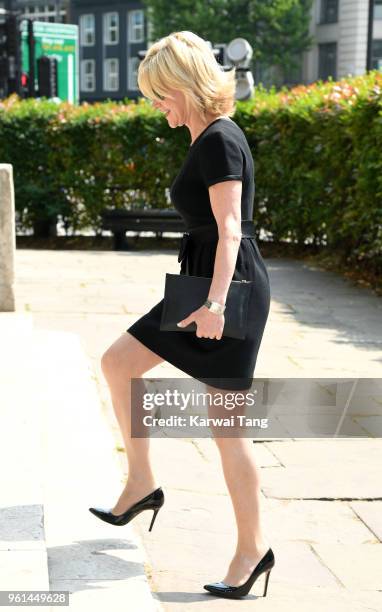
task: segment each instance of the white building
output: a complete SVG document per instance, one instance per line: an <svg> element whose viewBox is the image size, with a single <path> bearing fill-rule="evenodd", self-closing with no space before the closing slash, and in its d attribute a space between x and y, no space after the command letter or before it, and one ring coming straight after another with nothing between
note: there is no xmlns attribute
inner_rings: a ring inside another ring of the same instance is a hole
<svg viewBox="0 0 382 612"><path fill-rule="evenodd" d="M327 80L330 75L334 80L338 80L349 75L363 75L366 71L368 28L369 0L315 0L312 7L312 17L310 25L310 34L315 38L315 43L309 51L303 53L302 66L302 81L307 84L319 79ZM382 68L382 0L374 0L374 13L372 43L372 62L371 69Z"/></svg>

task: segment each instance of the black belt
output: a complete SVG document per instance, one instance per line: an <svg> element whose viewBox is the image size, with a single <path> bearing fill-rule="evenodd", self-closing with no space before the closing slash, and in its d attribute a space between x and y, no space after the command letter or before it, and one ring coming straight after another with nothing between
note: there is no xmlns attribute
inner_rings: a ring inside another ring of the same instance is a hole
<svg viewBox="0 0 382 612"><path fill-rule="evenodd" d="M195 239L195 242L211 242L219 239L218 226L216 223L194 227L183 233L178 256L178 262L180 262L184 259L189 241ZM255 238L255 226L253 220L241 220L241 238Z"/></svg>

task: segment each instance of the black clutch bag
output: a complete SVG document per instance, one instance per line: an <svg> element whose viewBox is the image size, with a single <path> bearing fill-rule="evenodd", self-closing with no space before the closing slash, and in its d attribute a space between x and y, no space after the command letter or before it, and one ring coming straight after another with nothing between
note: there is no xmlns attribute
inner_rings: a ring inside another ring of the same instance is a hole
<svg viewBox="0 0 382 612"><path fill-rule="evenodd" d="M182 331L189 332L197 330L196 322L192 322L186 327L178 327L177 323L185 318L192 312L202 306L208 296L212 278L193 276L182 274L174 274L166 273L164 300L160 327L160 331ZM224 312L225 323L222 335L234 338L244 339L247 331L247 320L249 299L253 281L244 280L240 281L232 280L229 287L226 300L226 308Z"/></svg>

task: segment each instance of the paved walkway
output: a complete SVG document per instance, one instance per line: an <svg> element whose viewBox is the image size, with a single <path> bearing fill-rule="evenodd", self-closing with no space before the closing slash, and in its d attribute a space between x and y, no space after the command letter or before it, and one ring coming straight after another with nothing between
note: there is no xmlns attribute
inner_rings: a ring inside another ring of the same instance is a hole
<svg viewBox="0 0 382 612"><path fill-rule="evenodd" d="M277 439L254 443L254 452L262 469L263 517L265 530L276 556L276 565L270 577L268 596L262 599L263 576L253 588L250 597L238 602L211 597L202 587L203 583L222 579L235 548L234 518L215 445L210 439L152 439L152 457L158 479L166 493L166 504L157 519L152 533L147 531L149 518L145 512L115 536L115 528L92 522L91 514L81 517L81 529L60 532L57 521L70 513L70 523L91 504L112 503L117 498L126 466L124 452L114 452L122 471L116 472L104 429L113 433L115 447L123 446L99 363L102 352L135 320L162 298L165 272L179 272L175 252L98 252L17 250L17 311L32 318L34 332L45 338L39 355L50 376L63 345L66 357L48 384L49 414L60 395L72 387L66 403L69 414L65 427L74 431L74 445L78 474L59 463L67 448L69 458L73 447L60 439L57 448L50 442L45 452L54 455L60 480L49 477L48 494L55 509L51 510L51 542L46 541L47 567L45 578L52 585L82 584L72 597L78 608L102 595L103 604L112 601L131 610L151 609L138 604L139 597L146 597L144 567L152 593L151 605L157 604L165 611L247 609L255 604L265 610L320 611L329 605L338 612L382 609L382 439ZM256 369L256 377L382 377L382 300L367 289L359 288L334 273L323 272L301 262L271 260L267 262L272 288L272 306ZM86 418L81 417L83 407L72 392L91 378L102 401L103 429L94 396L87 398ZM85 375L84 362L76 377L68 354L81 354L84 350L95 379ZM147 377L183 377L187 376L164 362L147 373ZM8 381L9 389L30 378L27 359L20 359L17 380ZM35 510L40 517L45 505L37 495ZM61 398L56 409L57 420L65 412ZM86 452L79 457L80 439L86 441ZM139 560L130 557L132 548L138 551ZM18 355L23 353L24 341L19 340ZM7 413L19 410L21 399ZM7 539L0 531L2 550ZM96 555L97 565L87 564ZM14 462L22 455L13 452ZM95 474L101 478L95 487ZM54 569L65 564L65 571ZM101 552L99 538L105 543ZM99 432L93 437L92 426ZM62 497L60 483L64 479Z"/></svg>

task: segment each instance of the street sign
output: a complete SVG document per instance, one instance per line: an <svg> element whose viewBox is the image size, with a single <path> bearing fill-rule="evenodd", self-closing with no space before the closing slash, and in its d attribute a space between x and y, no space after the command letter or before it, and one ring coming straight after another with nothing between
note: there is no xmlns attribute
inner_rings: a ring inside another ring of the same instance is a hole
<svg viewBox="0 0 382 612"><path fill-rule="evenodd" d="M42 56L54 56L57 60L57 74L58 96L61 100L65 100L73 104L79 104L79 57L78 26L73 24L68 24L33 21L33 31L35 42L35 72L36 78L35 87L38 91L37 73L38 75L37 60ZM29 73L29 56L27 23L24 19L21 25L22 47L22 73Z"/></svg>

